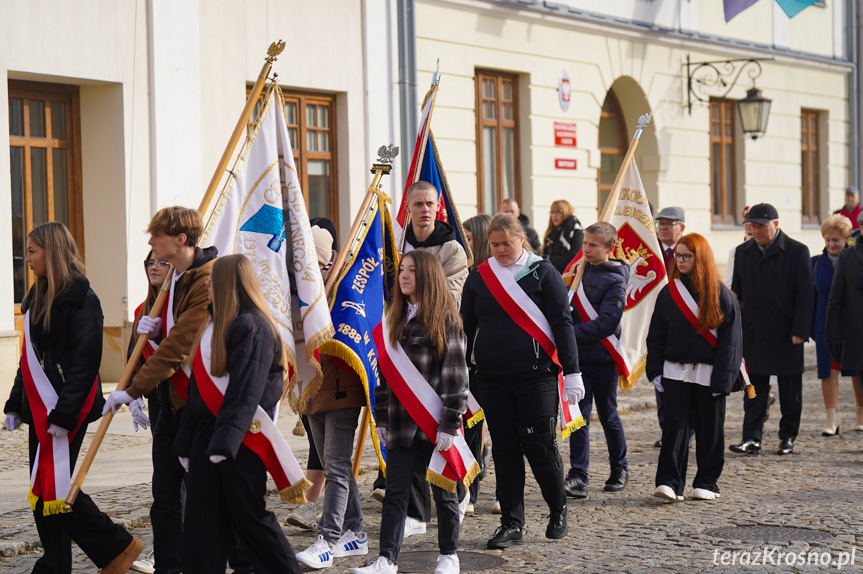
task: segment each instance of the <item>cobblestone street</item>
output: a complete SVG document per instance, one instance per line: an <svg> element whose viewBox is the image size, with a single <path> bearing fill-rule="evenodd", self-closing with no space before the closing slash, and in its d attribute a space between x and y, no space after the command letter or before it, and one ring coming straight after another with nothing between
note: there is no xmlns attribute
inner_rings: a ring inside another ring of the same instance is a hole
<svg viewBox="0 0 863 574"><path fill-rule="evenodd" d="M758 457L728 453L720 485L722 496L716 501L696 501L689 498L679 503L666 503L652 497L658 450L652 446L659 437L652 386L642 380L633 392L619 397L629 449L630 484L623 493L609 494L601 492L608 470L604 438L597 420L592 421L590 497L583 501L570 501L570 532L566 539L552 542L544 538L546 510L532 477L528 480L526 545L501 551L486 551L485 544L499 522L492 510L495 475L490 457L488 476L482 483L475 516L467 516L461 530L460 550L501 555L507 562L494 571L513 572L702 572L711 570L757 572L836 571L841 552L856 562L844 566L843 571L863 571L863 523L859 500L863 474L863 433L853 432L854 400L849 379L841 381L840 406L843 432L839 437L821 437L824 411L819 384L811 367L805 374L803 422L793 456L781 457L773 453L778 443L779 403L774 404L765 431L764 454ZM9 574L28 573L39 556L38 539L25 496L10 503L7 484L20 477L15 492L26 494L26 433L0 434L0 456L3 511L0 515L0 570ZM141 470L126 473L128 480L86 488L99 472L95 466L85 487L102 509L122 521L149 546L152 540L147 513L150 500L149 474ZM376 555L381 505L369 495L376 468L369 441L366 448L360 486L372 556ZM147 435L114 435L96 460L116 465L122 473L125 456L147 454ZM708 530L743 526L803 528L824 533L821 540L781 532L779 538L764 540L750 533L735 535L743 538L720 538ZM739 441L742 421L742 396L737 393L728 398L725 445ZM402 552L437 551L435 522L425 534L406 539ZM305 463L306 441L289 433L296 420L285 417L280 425L301 462ZM315 533L284 526L295 552L314 542ZM96 569L76 547L74 572L92 572ZM268 501L282 522L291 509L272 494ZM360 558L339 559L331 571L341 572L366 560ZM695 469L692 451L688 478L690 485ZM807 349L808 364L814 362L811 348ZM805 565L814 558L825 562ZM767 547L767 556L755 556Z"/></svg>

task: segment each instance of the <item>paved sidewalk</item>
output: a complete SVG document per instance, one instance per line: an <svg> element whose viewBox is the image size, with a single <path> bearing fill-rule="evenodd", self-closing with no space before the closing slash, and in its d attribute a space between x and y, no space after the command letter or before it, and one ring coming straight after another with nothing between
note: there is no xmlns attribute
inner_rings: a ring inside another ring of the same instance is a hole
<svg viewBox="0 0 863 574"><path fill-rule="evenodd" d="M792 456L775 456L779 415L778 400L766 425L763 456L749 456L727 453L720 500L707 502L688 499L672 505L652 497L658 451L652 445L659 436L652 386L642 380L632 392L619 397L628 444L631 481L626 491L614 495L600 491L609 471L604 438L597 420L592 421L590 497L583 501L570 501L570 534L564 541L549 541L544 538L546 509L532 477L527 480L527 544L502 551L486 551L485 544L499 522L491 512L495 477L491 458L489 476L483 481L476 515L467 517L461 531L460 550L492 553L507 560L499 572L747 572L838 571L836 564L788 566L784 560L837 559L841 552L855 552L855 565L846 565L842 571L863 572L863 518L860 511L860 492L863 481L863 433L853 433L854 399L849 379L841 381L840 404L843 432L839 437L821 437L824 414L820 385L810 368L804 377L804 409L801 430ZM149 434L132 432L129 413L119 414L84 486L100 507L128 525L134 534L150 544L152 540L147 513L150 502ZM0 555L0 571L10 574L30 572L39 554L35 528L27 503L26 432L0 433ZM821 541L766 542L748 535L744 540L718 538L706 533L712 529L742 526L772 526L811 529L825 534ZM368 441L359 484L373 556L377 549L381 505L369 496L377 467ZM742 421L742 396L738 393L731 396L727 403L726 444L739 441ZM306 461L307 439L291 434L297 417L285 416L279 425L302 464ZM406 539L403 551L437 551L435 520L425 535ZM297 552L314 542L315 533L285 526L285 532ZM272 492L267 502L283 522L290 509ZM76 547L74 572L95 572L95 568ZM331 572L342 572L365 561L360 558L339 559ZM690 457L689 484L695 473L694 451ZM767 559L754 553L768 547ZM806 358L814 361L810 344Z"/></svg>

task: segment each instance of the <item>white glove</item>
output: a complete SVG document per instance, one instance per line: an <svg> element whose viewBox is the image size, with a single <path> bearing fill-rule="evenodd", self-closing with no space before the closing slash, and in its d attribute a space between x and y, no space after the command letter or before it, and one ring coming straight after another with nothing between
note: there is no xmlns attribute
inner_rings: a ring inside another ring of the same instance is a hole
<svg viewBox="0 0 863 574"><path fill-rule="evenodd" d="M102 411L103 416L108 412L116 413L116 410L123 405L131 403L133 399L126 390L115 390L109 394Z"/></svg>
<svg viewBox="0 0 863 574"><path fill-rule="evenodd" d="M13 431L17 429L22 423L21 419L19 414L11 412L6 415L5 422L5 427L7 431Z"/></svg>
<svg viewBox="0 0 863 574"><path fill-rule="evenodd" d="M51 435L57 438L67 437L69 431L61 427L51 424L49 427L47 432Z"/></svg>
<svg viewBox="0 0 863 574"><path fill-rule="evenodd" d="M226 457L222 455L210 455L209 458L210 462L214 464L218 464L226 460Z"/></svg>
<svg viewBox="0 0 863 574"><path fill-rule="evenodd" d="M143 411L144 403L143 398L139 398L132 401L129 405L132 415L133 426L136 432L140 429L148 429L150 424L150 419Z"/></svg>
<svg viewBox="0 0 863 574"><path fill-rule="evenodd" d="M653 379L652 383L657 391L660 392L664 392L664 390L663 386L661 382L661 375Z"/></svg>
<svg viewBox="0 0 863 574"><path fill-rule="evenodd" d="M436 438L436 451L445 451L452 447L456 437L440 431L438 431Z"/></svg>
<svg viewBox="0 0 863 574"><path fill-rule="evenodd" d="M138 334L147 335L151 339L157 338L161 332L161 325L162 321L160 317L154 318L144 315L139 321L136 331Z"/></svg>
<svg viewBox="0 0 863 574"><path fill-rule="evenodd" d="M384 427L376 426L376 432L379 442L381 446L386 447L387 439L387 429Z"/></svg>
<svg viewBox="0 0 863 574"><path fill-rule="evenodd" d="M581 373L575 373L564 376L564 397L569 404L577 404L585 397L585 389Z"/></svg>
<svg viewBox="0 0 863 574"><path fill-rule="evenodd" d="M189 471L189 458L180 456L178 458L181 465L188 474Z"/></svg>

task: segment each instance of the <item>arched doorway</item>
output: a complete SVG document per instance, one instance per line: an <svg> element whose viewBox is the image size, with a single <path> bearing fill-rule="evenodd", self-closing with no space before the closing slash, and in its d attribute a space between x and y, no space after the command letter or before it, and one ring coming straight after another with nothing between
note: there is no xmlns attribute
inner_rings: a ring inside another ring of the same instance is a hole
<svg viewBox="0 0 863 574"><path fill-rule="evenodd" d="M598 188L597 215L601 211L607 199L628 148L629 142L625 122L620 106L613 90L609 90L602 107L599 125L599 140L598 145L601 156L601 162L597 180Z"/></svg>

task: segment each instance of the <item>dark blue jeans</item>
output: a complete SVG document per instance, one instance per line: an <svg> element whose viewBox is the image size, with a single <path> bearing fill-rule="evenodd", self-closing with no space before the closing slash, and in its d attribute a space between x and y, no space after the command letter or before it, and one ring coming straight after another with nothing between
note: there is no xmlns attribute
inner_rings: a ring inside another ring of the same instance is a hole
<svg viewBox="0 0 863 574"><path fill-rule="evenodd" d="M582 371L586 394L578 406L587 424L570 435L570 451L571 475L581 479L585 484L589 483L588 471L589 463L589 429L592 405L595 400L598 416L605 435L609 454L609 462L611 467L621 466L627 468L627 446L622 422L618 415L616 402L618 383L618 377L614 363L604 364L581 363Z"/></svg>

